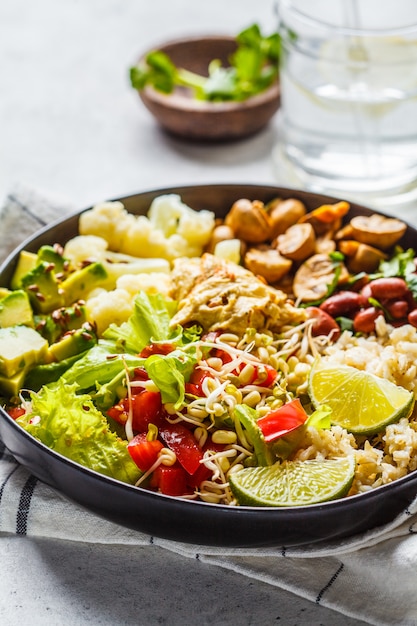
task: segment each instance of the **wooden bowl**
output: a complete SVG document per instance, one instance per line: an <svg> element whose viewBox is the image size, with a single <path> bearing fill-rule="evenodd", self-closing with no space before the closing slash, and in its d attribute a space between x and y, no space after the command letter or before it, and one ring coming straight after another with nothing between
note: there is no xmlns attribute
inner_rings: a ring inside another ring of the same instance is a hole
<svg viewBox="0 0 417 626"><path fill-rule="evenodd" d="M179 87L171 94L165 94L148 86L139 92L141 100L163 128L170 133L191 140L218 141L228 141L242 138L256 133L268 123L279 107L280 101L280 90L278 81L265 91L241 102L209 102L196 100L189 89ZM220 59L224 65L228 65L230 56L236 48L236 42L233 37L219 36L205 36L178 40L153 48L165 52L175 65L207 76L209 62L214 59ZM143 60L147 53L144 53L139 61Z"/></svg>

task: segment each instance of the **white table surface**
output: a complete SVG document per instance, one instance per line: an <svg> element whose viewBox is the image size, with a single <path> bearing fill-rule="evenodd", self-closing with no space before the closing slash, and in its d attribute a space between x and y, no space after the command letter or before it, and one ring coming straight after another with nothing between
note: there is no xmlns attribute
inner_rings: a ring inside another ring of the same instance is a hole
<svg viewBox="0 0 417 626"><path fill-rule="evenodd" d="M0 202L17 182L31 186L46 194L72 202L75 207L84 208L100 200L117 197L147 189L186 184L226 182L278 183L271 153L278 136L277 118L265 131L245 141L222 145L192 144L167 136L158 128L129 85L128 68L147 47L184 34L209 33L234 33L256 21L267 33L275 29L273 0L246 1L236 0L46 0L4 0L0 4ZM62 541L3 536L0 540L0 624L6 626L37 625L200 624L350 626L364 624L268 585L225 570L163 551L119 546L103 546Z"/></svg>

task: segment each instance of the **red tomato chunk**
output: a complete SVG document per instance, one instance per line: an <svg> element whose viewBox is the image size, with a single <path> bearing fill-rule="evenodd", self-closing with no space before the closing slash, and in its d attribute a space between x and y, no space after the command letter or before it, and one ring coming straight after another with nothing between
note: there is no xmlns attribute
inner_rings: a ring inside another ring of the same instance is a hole
<svg viewBox="0 0 417 626"><path fill-rule="evenodd" d="M203 457L203 453L196 440L193 434L187 427L182 424L166 424L159 426L159 433L166 446L174 452L180 465L185 469L188 474L193 475L197 470Z"/></svg>
<svg viewBox="0 0 417 626"><path fill-rule="evenodd" d="M145 433L140 433L133 438L128 444L127 449L133 460L141 471L145 472L149 470L156 461L159 453L164 447L161 441L155 440L148 441Z"/></svg>

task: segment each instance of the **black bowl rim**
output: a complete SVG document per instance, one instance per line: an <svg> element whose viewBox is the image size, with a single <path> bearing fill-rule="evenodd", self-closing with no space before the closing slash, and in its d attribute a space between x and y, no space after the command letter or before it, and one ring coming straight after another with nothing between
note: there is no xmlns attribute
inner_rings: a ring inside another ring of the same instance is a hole
<svg viewBox="0 0 417 626"><path fill-rule="evenodd" d="M0 405L0 421L6 422L19 438L23 438L42 453L75 471L107 485L112 485L119 490L138 493L149 502L159 502L163 500L187 508L191 506L193 509L218 511L223 513L230 510L231 506L183 499L152 492L142 488L122 482L89 469L50 449L19 426ZM279 520L283 515L289 522L294 515L307 521L311 512L324 512L329 509L341 514L357 502L367 501L372 507L372 501L379 498L382 493L389 494L410 483L415 483L415 495L417 495L417 470L392 482L362 493L321 503L295 507L257 507L243 506L233 507L234 516L256 515L263 512ZM272 197L284 193L284 197L313 198L319 203L333 203L339 201L337 197L291 188L265 184L229 183L203 183L205 184L175 186L152 189L115 198L109 201L119 201L124 204L136 198L148 196L150 201L160 195L174 193L181 195L207 187L211 189L238 191L243 188L252 192L254 200L258 192L268 194ZM0 265L0 276L16 261L19 252L35 244L37 240L59 225L64 225L76 219L84 212L93 207L89 206L72 212L51 222L28 237L12 251ZM366 214L377 212L388 217L385 213L351 202L351 206ZM302 541L291 545L304 545ZM416 230L405 222L411 231ZM278 541L272 545L282 545Z"/></svg>

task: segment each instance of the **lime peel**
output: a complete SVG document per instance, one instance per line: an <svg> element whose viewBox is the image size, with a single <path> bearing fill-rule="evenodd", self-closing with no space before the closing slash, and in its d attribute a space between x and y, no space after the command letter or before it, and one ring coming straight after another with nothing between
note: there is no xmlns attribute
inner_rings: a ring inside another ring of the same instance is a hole
<svg viewBox="0 0 417 626"><path fill-rule="evenodd" d="M286 461L267 467L248 467L230 475L229 484L234 496L240 505L272 507L295 507L316 504L344 497L348 493L354 478L356 463L354 453L345 457L321 460L316 459L303 461Z"/></svg>

